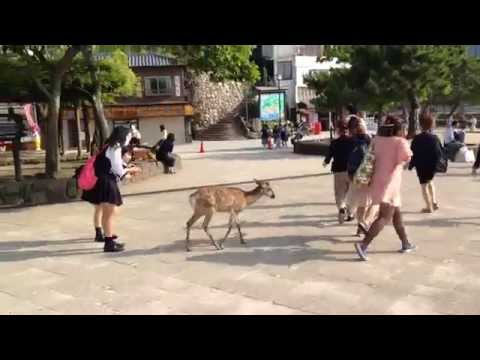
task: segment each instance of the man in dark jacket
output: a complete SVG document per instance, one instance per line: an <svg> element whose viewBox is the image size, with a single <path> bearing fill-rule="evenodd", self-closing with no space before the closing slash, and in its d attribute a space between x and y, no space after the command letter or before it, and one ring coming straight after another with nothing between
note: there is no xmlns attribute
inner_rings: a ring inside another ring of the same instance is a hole
<svg viewBox="0 0 480 360"><path fill-rule="evenodd" d="M324 162L324 166L327 166L333 157L333 162L331 170L334 175L334 187L335 199L339 213L338 217L340 225L345 221L345 217L348 212L346 204L346 199L350 183L347 171L347 164L354 145L353 140L347 135L348 131L347 123L344 121L339 121L336 126L336 128L340 136L332 141L329 147L329 151ZM348 217L351 218L351 217L348 213Z"/></svg>

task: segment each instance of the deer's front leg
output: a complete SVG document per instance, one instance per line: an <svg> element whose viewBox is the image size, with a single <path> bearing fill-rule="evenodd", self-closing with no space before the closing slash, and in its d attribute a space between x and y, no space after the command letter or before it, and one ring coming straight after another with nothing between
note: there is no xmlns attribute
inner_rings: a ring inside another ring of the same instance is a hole
<svg viewBox="0 0 480 360"><path fill-rule="evenodd" d="M238 214L234 214L234 218L235 222L239 235L240 239L240 243L244 245L246 245L246 243L243 237L243 235L241 231L240 223L239 219Z"/></svg>
<svg viewBox="0 0 480 360"><path fill-rule="evenodd" d="M205 219L203 225L203 229L210 239L212 243L217 250L221 250L221 246L219 246L210 233L208 229L209 222L210 222L214 212L212 209L205 217Z"/></svg>
<svg viewBox="0 0 480 360"><path fill-rule="evenodd" d="M231 231L233 226L234 216L233 211L230 215L228 227L228 229L223 239L224 240L221 240L219 244L222 249L223 247L223 243L225 242L229 235Z"/></svg>

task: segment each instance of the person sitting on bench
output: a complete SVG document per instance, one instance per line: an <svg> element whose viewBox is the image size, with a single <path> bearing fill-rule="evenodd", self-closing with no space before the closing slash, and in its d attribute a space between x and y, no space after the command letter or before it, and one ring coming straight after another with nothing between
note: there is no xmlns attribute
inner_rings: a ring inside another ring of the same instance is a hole
<svg viewBox="0 0 480 360"><path fill-rule="evenodd" d="M163 164L167 173L174 174L175 172L175 157L172 156L173 148L174 148L175 136L173 133L169 133L165 141L161 141L159 148L156 152L156 156L157 160Z"/></svg>

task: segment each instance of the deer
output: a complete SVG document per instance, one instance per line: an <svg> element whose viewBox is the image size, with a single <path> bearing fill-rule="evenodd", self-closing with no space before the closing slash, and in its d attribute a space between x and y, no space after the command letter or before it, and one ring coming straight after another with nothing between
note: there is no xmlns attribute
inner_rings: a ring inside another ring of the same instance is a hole
<svg viewBox="0 0 480 360"><path fill-rule="evenodd" d="M190 244L190 232L191 228L201 217L205 217L202 227L205 232L208 236L216 250L223 250L223 244L228 237L235 222L239 235L241 244L246 245L241 229L238 216L240 212L264 196L274 199L275 195L268 181L259 181L254 179L254 183L258 186L250 191L245 191L239 188L218 186L202 187L188 197L194 212L190 219L187 221L186 238L186 248L187 252L191 251ZM217 243L207 228L213 216L217 212L224 212L230 214L228 229L223 239Z"/></svg>

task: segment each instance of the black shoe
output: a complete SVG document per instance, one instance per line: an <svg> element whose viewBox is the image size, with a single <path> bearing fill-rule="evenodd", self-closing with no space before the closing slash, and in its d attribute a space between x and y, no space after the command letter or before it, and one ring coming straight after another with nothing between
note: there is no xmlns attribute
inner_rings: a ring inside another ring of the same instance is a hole
<svg viewBox="0 0 480 360"><path fill-rule="evenodd" d="M343 208L339 210L338 217L339 224L343 224L345 220L346 210L347 209Z"/></svg>
<svg viewBox="0 0 480 360"><path fill-rule="evenodd" d="M345 220L346 222L350 222L354 220L355 218L352 216L350 215L349 214Z"/></svg>
<svg viewBox="0 0 480 360"><path fill-rule="evenodd" d="M124 250L124 245L123 243L119 243L112 240L107 240L106 242L105 240L104 251L105 252L120 252Z"/></svg>
<svg viewBox="0 0 480 360"><path fill-rule="evenodd" d="M95 238L95 242L105 242L105 238L101 235L97 234ZM114 240L118 239L118 236L117 235L113 235L112 238L112 240Z"/></svg>

